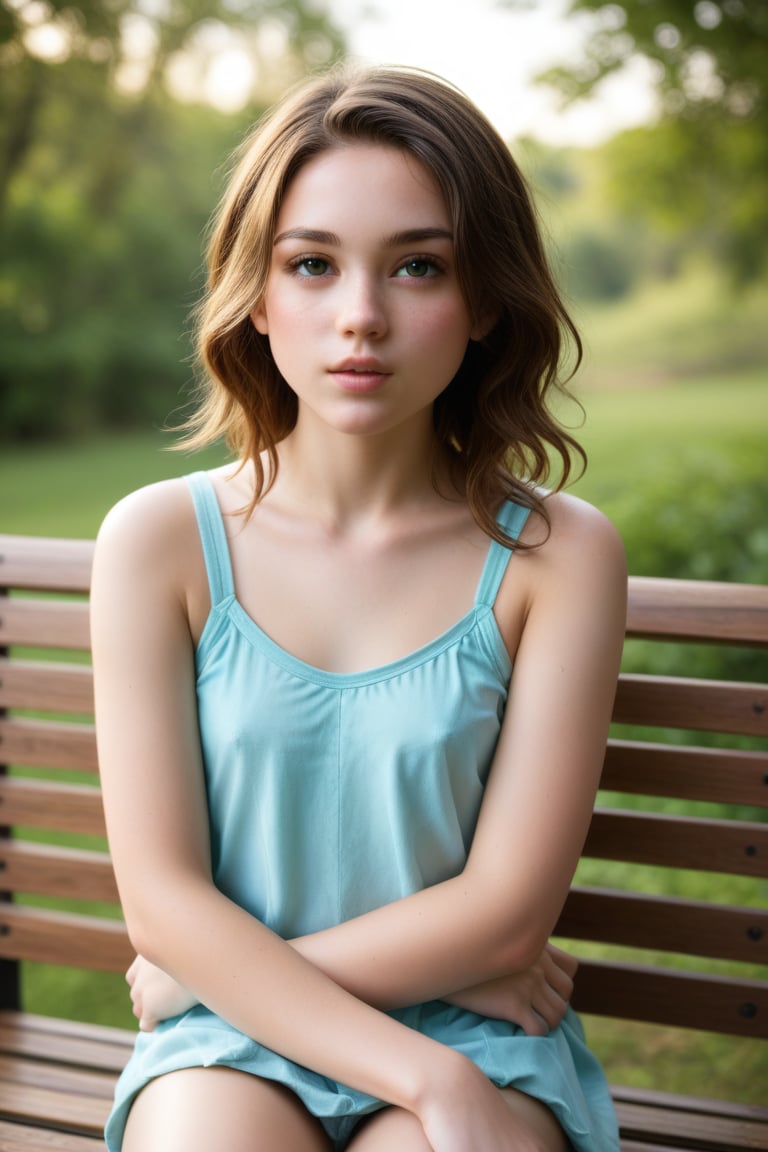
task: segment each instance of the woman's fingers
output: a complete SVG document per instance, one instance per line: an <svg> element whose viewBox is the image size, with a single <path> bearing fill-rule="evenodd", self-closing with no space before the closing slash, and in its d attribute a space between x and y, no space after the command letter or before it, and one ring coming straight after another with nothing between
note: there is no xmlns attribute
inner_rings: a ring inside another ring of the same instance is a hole
<svg viewBox="0 0 768 1152"><path fill-rule="evenodd" d="M561 1022L568 1008L568 1000L562 996L550 985L546 985L534 1000L532 1007L537 1016L546 1023L548 1031L556 1028Z"/></svg>
<svg viewBox="0 0 768 1152"><path fill-rule="evenodd" d="M574 981L578 967L578 961L573 957L551 945L547 945L543 957L544 972L547 983L566 1001L570 1001L573 993Z"/></svg>
<svg viewBox="0 0 768 1152"><path fill-rule="evenodd" d="M579 963L577 958L549 943L545 947L545 954L558 968L569 976L573 980L578 969Z"/></svg>

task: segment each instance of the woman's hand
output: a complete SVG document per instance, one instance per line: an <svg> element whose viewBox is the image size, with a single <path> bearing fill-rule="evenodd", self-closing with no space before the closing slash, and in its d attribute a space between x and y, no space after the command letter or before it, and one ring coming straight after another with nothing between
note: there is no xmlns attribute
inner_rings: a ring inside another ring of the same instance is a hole
<svg viewBox="0 0 768 1152"><path fill-rule="evenodd" d="M126 973L126 980L129 986L134 1015L138 1018L140 1031L153 1031L160 1022L183 1013L197 1004L197 999L168 974L138 954Z"/></svg>
<svg viewBox="0 0 768 1152"><path fill-rule="evenodd" d="M529 969L507 976L498 977L445 997L448 1002L485 1016L504 1020L517 1024L530 1036L542 1036L559 1025L564 1016L573 992L573 982L578 965L578 960L548 943L539 958Z"/></svg>
<svg viewBox="0 0 768 1152"><path fill-rule="evenodd" d="M502 1092L469 1060L452 1051L449 1057L441 1060L434 1079L418 1103L415 1112L433 1152L465 1152L469 1149L481 1149L485 1152L535 1152L545 1146L540 1139L551 1128L555 1128L554 1121L547 1121L545 1128L540 1117L533 1120L529 1110L526 1116L519 1107L516 1121ZM547 1143L546 1147L557 1147L561 1145Z"/></svg>

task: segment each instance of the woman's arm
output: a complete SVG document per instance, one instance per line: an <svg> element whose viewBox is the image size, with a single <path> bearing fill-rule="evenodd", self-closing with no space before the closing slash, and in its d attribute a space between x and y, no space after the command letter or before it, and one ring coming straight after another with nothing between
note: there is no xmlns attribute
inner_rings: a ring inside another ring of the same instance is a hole
<svg viewBox="0 0 768 1152"><path fill-rule="evenodd" d="M578 963L575 958L548 943L537 961L526 970L489 980L446 997L451 1003L482 1015L514 1022L530 1036L541 1036L559 1025L565 1014L573 992L573 985ZM184 1013L199 1003L196 997L164 971L141 956L136 956L126 974L134 1013L142 1031L152 1031L160 1022Z"/></svg>
<svg viewBox="0 0 768 1152"><path fill-rule="evenodd" d="M134 946L235 1027L299 1063L426 1117L453 1109L445 1084L468 1091L472 1109L496 1106L469 1062L359 1001L215 888L211 877L206 802L198 734L189 610L196 593L186 579L203 564L186 486L171 483L135 494L109 515L98 540L93 572L92 623L98 741L109 840L128 929ZM442 1141L445 1152L463 1145Z"/></svg>

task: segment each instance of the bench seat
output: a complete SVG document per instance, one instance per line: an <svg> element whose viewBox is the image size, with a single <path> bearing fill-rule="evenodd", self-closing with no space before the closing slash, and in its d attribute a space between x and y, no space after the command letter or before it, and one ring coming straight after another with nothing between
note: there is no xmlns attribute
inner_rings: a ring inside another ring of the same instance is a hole
<svg viewBox="0 0 768 1152"><path fill-rule="evenodd" d="M132 1049L135 1034L130 1031L7 1010L0 1012L0 1147L6 1152L24 1149L55 1149L64 1152L101 1152L105 1148L102 1132L110 1108L115 1082Z"/></svg>

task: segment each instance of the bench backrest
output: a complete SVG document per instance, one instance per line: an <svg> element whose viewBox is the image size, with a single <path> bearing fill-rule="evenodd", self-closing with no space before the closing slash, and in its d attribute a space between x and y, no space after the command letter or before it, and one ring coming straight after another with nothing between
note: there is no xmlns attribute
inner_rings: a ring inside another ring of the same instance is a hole
<svg viewBox="0 0 768 1152"><path fill-rule="evenodd" d="M631 725L631 738L612 738L606 756L603 783L582 863L557 931L566 940L615 946L615 958L581 961L574 1002L584 1012L748 1036L768 1037L768 917L763 886L768 873L768 825L760 818L768 804L768 688L764 685L625 672L620 679L614 716L617 725ZM105 841L93 723L87 599L93 542L0 536L0 966L6 1007L13 1006L15 962L25 960L115 971L124 971L133 955L119 914L116 888ZM631 577L627 635L644 640L768 648L768 588ZM680 732L719 733L717 748L680 743ZM684 882L673 896L677 880L695 873L702 877L692 899ZM722 900L722 875L733 877L737 897ZM579 943L573 950L590 952L590 944Z"/></svg>

